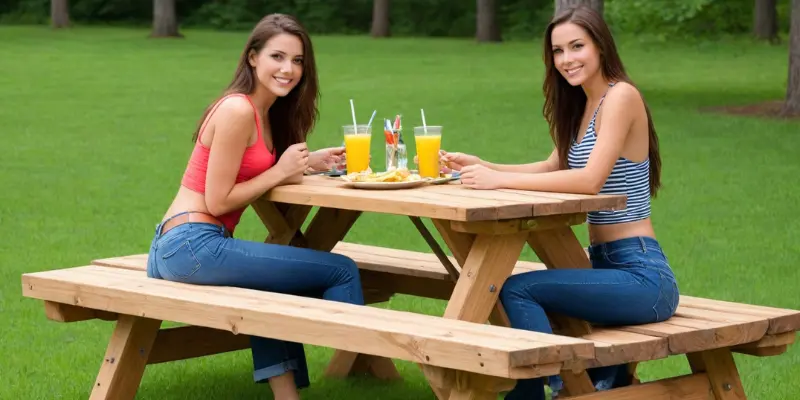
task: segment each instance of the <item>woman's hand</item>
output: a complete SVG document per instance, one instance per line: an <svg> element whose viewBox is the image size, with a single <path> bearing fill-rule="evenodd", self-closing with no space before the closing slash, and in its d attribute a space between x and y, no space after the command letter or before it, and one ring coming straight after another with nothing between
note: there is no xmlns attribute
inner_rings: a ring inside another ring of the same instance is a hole
<svg viewBox="0 0 800 400"><path fill-rule="evenodd" d="M463 153L449 153L444 150L439 151L441 171L446 173L450 171L461 171L462 168L469 165L481 164L482 160L476 156ZM414 158L414 163L418 165L419 164L417 154Z"/></svg>
<svg viewBox="0 0 800 400"><path fill-rule="evenodd" d="M462 171L463 168L468 166L481 164L481 159L476 156L458 152L450 153L440 149L440 160L449 169L457 171Z"/></svg>
<svg viewBox="0 0 800 400"><path fill-rule="evenodd" d="M308 167L314 171L327 171L340 162L345 151L345 147L334 147L332 148L327 148L318 150L310 153L308 159Z"/></svg>
<svg viewBox="0 0 800 400"><path fill-rule="evenodd" d="M507 173L502 172L491 169L479 164L473 164L463 167L461 170L460 179L462 184L473 189L485 190L502 188L504 179L507 175Z"/></svg>
<svg viewBox="0 0 800 400"><path fill-rule="evenodd" d="M303 172L307 170L309 163L309 155L306 143L299 143L288 147L277 162L276 167L280 170L284 177L283 181L295 182L299 179L302 179Z"/></svg>

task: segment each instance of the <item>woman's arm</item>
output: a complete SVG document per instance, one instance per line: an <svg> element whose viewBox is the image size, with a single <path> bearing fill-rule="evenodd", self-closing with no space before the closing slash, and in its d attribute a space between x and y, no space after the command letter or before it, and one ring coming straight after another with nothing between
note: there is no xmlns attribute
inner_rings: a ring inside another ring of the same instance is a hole
<svg viewBox="0 0 800 400"><path fill-rule="evenodd" d="M251 203L270 189L278 185L293 174L284 166L276 165L252 179L241 183L235 183L242 159L252 133L256 129L252 107L245 99L238 97L232 97L224 101L216 111L216 120L214 124L214 135L211 146L207 171L205 201L209 212L214 215L220 215L245 206ZM282 157L292 155L288 150ZM305 153L307 161L307 150Z"/></svg>
<svg viewBox="0 0 800 400"><path fill-rule="evenodd" d="M445 163L445 166L453 170L460 171L466 166L475 165L480 165L493 170L505 172L534 173L540 173L558 170L559 166L559 158L557 153L554 149L545 161L527 164L496 164L483 160L476 156L458 152L450 153L441 149L441 161ZM417 155L413 162L418 163Z"/></svg>
<svg viewBox="0 0 800 400"><path fill-rule="evenodd" d="M497 171L517 173L543 173L555 171L559 170L559 158L556 150L554 149L546 160L527 164L500 164L492 163L487 161L481 160L480 164L486 167Z"/></svg>
<svg viewBox="0 0 800 400"><path fill-rule="evenodd" d="M617 90L610 91L604 102L603 122L585 168L553 171L534 174L527 174L516 172L500 172L477 166L464 167L460 178L463 184L478 189L508 188L513 189L588 194L597 194L602 188L621 154L637 113L630 111L642 108L641 98L634 87L626 84L618 86Z"/></svg>

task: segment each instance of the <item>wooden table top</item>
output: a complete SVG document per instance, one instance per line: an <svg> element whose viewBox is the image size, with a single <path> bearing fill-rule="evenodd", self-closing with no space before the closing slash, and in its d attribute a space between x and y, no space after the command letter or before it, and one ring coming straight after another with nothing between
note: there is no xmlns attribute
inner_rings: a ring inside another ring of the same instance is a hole
<svg viewBox="0 0 800 400"><path fill-rule="evenodd" d="M279 186L267 192L261 199L276 202L371 212L432 218L456 221L486 221L588 212L592 211L621 209L625 207L626 196L620 195L588 195L512 190L474 190L459 184L427 185L409 189L387 190L371 190L348 188L342 179L323 176L305 176L301 184Z"/></svg>

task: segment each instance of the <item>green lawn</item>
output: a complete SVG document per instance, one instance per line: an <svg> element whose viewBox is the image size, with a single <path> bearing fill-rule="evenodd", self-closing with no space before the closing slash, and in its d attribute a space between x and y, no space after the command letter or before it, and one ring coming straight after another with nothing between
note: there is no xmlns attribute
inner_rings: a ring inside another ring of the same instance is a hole
<svg viewBox="0 0 800 400"><path fill-rule="evenodd" d="M58 32L38 27L0 27L0 120L1 124L0 190L0 311L6 323L0 327L0 398L49 399L87 398L113 325L96 321L61 325L45 319L41 302L21 297L21 273L79 265L94 258L146 252L155 226L175 192L191 148L190 137L203 108L227 83L247 34L187 31L185 40L148 40L146 30L87 28ZM800 209L799 161L800 123L699 113L697 108L725 104L744 104L782 98L785 89L787 56L785 46L772 47L743 41L683 43L654 43L629 39L621 42L621 55L651 106L662 145L664 189L653 205L655 227L685 294L751 303L799 309ZM419 108L425 108L427 123L445 125L444 148L474 153L494 161L527 162L545 157L552 148L542 114L540 42L518 42L482 47L470 41L406 39L377 41L366 38L315 37L322 91L321 120L309 143L315 147L341 144L340 125L351 123L348 100L354 98L360 120L366 120L375 108L381 117L404 113L406 128L420 123ZM252 384L249 351L148 367L139 394L140 399L242 399L269 398L267 387ZM405 382L386 384L368 380L334 381L320 377L331 350L308 348L313 384L303 395L308 399L433 399L416 365L398 363ZM772 359L737 356L748 396L753 399L800 398L800 346ZM426 246L406 218L366 214L349 234L347 241L421 250ZM642 365L641 374L645 381L689 371L686 360L678 357ZM443 302L399 296L388 307L441 315ZM241 237L261 241L267 233L250 210L237 233ZM374 167L384 163L380 141L373 141ZM579 238L586 243L585 229L578 227Z"/></svg>

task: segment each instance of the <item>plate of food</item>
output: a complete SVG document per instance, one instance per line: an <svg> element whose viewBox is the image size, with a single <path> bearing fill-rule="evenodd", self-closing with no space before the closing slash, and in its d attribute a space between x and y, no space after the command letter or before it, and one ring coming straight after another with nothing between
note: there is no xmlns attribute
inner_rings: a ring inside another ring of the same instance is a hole
<svg viewBox="0 0 800 400"><path fill-rule="evenodd" d="M375 172L369 171L348 174L339 178L347 183L347 187L362 189L385 190L414 188L428 184L430 179L423 178L405 169L394 169L383 172Z"/></svg>
<svg viewBox="0 0 800 400"><path fill-rule="evenodd" d="M460 178L460 172L456 171L451 172L453 173L441 174L439 178L436 178L429 181L430 184L434 184L435 185L448 183L452 181L459 180Z"/></svg>

